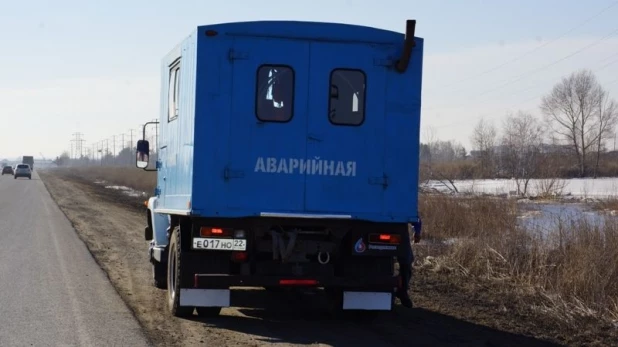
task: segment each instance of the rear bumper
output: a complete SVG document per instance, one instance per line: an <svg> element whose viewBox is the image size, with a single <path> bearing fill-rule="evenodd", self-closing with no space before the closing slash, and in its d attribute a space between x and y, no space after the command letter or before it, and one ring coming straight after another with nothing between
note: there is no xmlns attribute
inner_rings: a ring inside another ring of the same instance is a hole
<svg viewBox="0 0 618 347"><path fill-rule="evenodd" d="M366 278L330 277L304 277L282 276L254 276L232 275L206 274L194 274L194 289L226 289L231 287L331 287L349 290L368 291L372 290L379 291L394 292L399 285L400 281L398 276L385 276Z"/></svg>

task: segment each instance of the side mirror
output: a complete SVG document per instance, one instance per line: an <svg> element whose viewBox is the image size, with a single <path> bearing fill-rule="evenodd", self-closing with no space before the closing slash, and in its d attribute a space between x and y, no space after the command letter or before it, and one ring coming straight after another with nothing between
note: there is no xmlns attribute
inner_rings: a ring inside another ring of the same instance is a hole
<svg viewBox="0 0 618 347"><path fill-rule="evenodd" d="M148 167L149 161L149 142L146 140L138 140L136 148L136 166L139 168L144 169Z"/></svg>

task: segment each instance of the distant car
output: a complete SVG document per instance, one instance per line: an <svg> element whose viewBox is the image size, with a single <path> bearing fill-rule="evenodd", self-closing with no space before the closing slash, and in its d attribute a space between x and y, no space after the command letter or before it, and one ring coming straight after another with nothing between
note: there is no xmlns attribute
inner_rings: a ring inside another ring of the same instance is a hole
<svg viewBox="0 0 618 347"><path fill-rule="evenodd" d="M27 164L17 164L14 173L14 178L16 179L19 177L26 177L30 179L31 179L31 169L29 165Z"/></svg>
<svg viewBox="0 0 618 347"><path fill-rule="evenodd" d="M2 168L2 175L7 174L11 174L12 176L13 172L14 174L12 166L8 165L7 165Z"/></svg>

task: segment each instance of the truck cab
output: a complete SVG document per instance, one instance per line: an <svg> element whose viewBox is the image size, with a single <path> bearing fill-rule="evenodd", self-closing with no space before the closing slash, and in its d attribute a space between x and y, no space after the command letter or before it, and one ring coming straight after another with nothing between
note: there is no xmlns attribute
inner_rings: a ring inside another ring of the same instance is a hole
<svg viewBox="0 0 618 347"><path fill-rule="evenodd" d="M252 286L272 287L301 286L324 288L346 310L390 310L398 279L393 270L393 258L404 254L409 246L408 224L418 222L417 206L423 39L414 36L415 21L408 21L405 34L381 29L338 23L264 21L201 25L163 59L161 73L160 139L153 149L158 157L154 168L149 168L150 143L144 140L137 141L137 167L157 172L157 189L148 202L145 237L148 241L155 285L168 290L170 312L178 316L191 314L195 308L200 315L217 314L221 307L231 306L230 291L233 287Z"/></svg>

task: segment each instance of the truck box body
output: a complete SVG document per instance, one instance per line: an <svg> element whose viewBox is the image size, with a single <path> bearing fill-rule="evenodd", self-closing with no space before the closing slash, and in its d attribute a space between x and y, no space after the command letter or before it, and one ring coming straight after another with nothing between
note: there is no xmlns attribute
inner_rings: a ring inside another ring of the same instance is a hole
<svg viewBox="0 0 618 347"><path fill-rule="evenodd" d="M22 159L22 163L30 165L30 168L33 169L34 163L34 161L33 156L23 156Z"/></svg>
<svg viewBox="0 0 618 347"><path fill-rule="evenodd" d="M357 219L366 221L407 223L417 220L417 204L423 39L417 38L407 70L401 74L391 67L401 55L404 38L402 33L346 24L274 21L236 23L201 26L166 56L162 64L160 134L157 151L159 160L157 212L205 217L290 216Z"/></svg>

